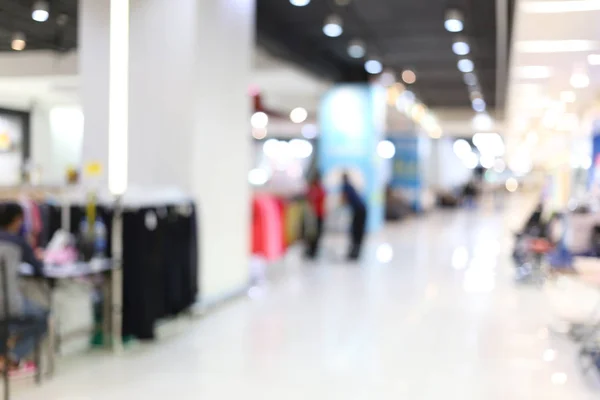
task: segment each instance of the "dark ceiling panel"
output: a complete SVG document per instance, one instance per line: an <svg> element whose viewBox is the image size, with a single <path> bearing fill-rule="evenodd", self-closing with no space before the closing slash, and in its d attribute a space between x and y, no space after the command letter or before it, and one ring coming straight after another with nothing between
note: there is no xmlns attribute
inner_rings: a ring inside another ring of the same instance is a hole
<svg viewBox="0 0 600 400"><path fill-rule="evenodd" d="M362 71L364 60L356 60L349 57L346 50L348 42L354 38L360 38L366 42L370 53L379 57L387 68L392 68L398 75L404 68L412 68L417 74L417 81L412 88L429 107L470 106L468 90L456 65L459 58L452 51L453 35L444 29L444 16L448 8L456 8L462 11L465 17L465 29L462 34L467 37L471 47L470 57L474 62L482 91L489 106L495 108L496 92L496 0L351 0L350 5L344 7L336 6L333 0L313 0L307 7L294 7L286 0L257 0L257 28L260 43L268 37L286 47L290 53L300 53L303 59L311 60L310 64L299 63L306 68L326 78L338 81L362 79L367 80L368 76ZM322 32L322 24L326 17L333 13L340 14L344 23L344 34L338 38L328 38ZM511 18L515 0L509 0ZM329 68L323 71L319 64L327 64Z"/></svg>
<svg viewBox="0 0 600 400"><path fill-rule="evenodd" d="M453 35L445 31L443 24L445 11L449 8L457 8L463 11L465 18L465 35L469 40L472 50L471 54L486 101L494 108L496 97L496 0L351 0L350 6L342 7L336 6L333 0L313 0L307 7L294 7L286 0L257 0L257 38L260 44L273 54L296 63L321 77L337 81L365 81L369 78L363 67L363 61L350 58L346 51L347 43L354 38L361 38L367 43L369 51L381 58L385 65L398 73L405 68L413 68L419 77L413 89L429 107L469 106L468 93L461 74L456 67L457 57L451 51ZM27 34L27 50L45 49L67 51L77 48L77 0L51 0L51 18L43 24L31 20L32 0L0 0L0 51L10 51L11 34L18 31ZM324 18L335 11L344 20L344 34L338 38L328 38L321 32ZM509 8L509 32L511 32L515 0L507 0ZM69 17L65 25L61 25L57 18L61 13Z"/></svg>
<svg viewBox="0 0 600 400"><path fill-rule="evenodd" d="M56 0L50 1L50 10L51 14L49 20L43 23L34 21L31 16L33 0L1 0L0 5L0 51L11 51L11 37L14 32L21 32L25 33L27 40L26 50L33 50L48 49L58 51L67 51L75 48L77 44L77 0ZM65 24L59 23L59 15L66 16Z"/></svg>

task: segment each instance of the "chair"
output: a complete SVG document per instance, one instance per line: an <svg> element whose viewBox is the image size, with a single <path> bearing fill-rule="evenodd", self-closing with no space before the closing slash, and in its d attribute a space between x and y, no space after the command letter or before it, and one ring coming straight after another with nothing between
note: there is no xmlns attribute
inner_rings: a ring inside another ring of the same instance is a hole
<svg viewBox="0 0 600 400"><path fill-rule="evenodd" d="M4 400L10 400L10 380L8 364L10 353L10 348L9 341L11 337L10 330L10 325L18 325L20 329L20 334L27 334L28 330L34 330L36 320L25 317L13 316L16 311L16 306L10 304L10 300L16 292L18 296L18 278L20 263L20 248L9 243L0 243L0 275L2 295L0 299L2 303L0 310L2 314L0 321L0 335L5 361L5 367L3 372L4 390ZM34 355L34 360L37 367L35 377L35 383L41 384L41 343L39 339L35 346Z"/></svg>

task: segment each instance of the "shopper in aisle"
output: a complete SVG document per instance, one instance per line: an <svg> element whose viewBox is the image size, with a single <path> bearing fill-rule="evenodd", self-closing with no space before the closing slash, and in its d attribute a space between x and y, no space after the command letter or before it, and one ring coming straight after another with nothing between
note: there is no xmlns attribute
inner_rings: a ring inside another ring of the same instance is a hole
<svg viewBox="0 0 600 400"><path fill-rule="evenodd" d="M309 215L306 222L306 256L311 259L314 259L317 255L322 234L325 216L325 207L326 193L322 183L320 174L317 171L311 180L307 193L308 211Z"/></svg>
<svg viewBox="0 0 600 400"><path fill-rule="evenodd" d="M21 293L19 283L19 270L7 270L8 299L12 316L22 317L26 323L26 327L16 322L10 324L11 339L14 343L11 349L11 358L8 362L15 368L19 367L19 363L33 351L36 343L46 334L47 328L48 311L27 298ZM20 234L24 219L23 209L18 204L12 203L0 204L0 243L16 248L20 254L21 262L29 264L33 269L35 276L39 277L43 276L43 264L41 260L41 254L37 254ZM7 360L2 360L1 365L5 365ZM9 266L20 263L8 263Z"/></svg>
<svg viewBox="0 0 600 400"><path fill-rule="evenodd" d="M367 216L366 206L363 200L351 182L348 174L344 173L342 177L342 191L343 201L349 206L352 213L351 234L351 244L348 256L349 260L357 260L360 256L366 228Z"/></svg>

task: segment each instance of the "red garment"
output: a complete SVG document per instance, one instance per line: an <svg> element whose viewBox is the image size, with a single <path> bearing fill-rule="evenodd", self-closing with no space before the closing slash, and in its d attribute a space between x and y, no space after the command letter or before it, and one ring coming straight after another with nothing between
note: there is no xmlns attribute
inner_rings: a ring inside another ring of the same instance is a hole
<svg viewBox="0 0 600 400"><path fill-rule="evenodd" d="M312 184L309 188L307 198L309 202L317 217L322 218L325 216L325 207L326 193L323 187L319 184Z"/></svg>

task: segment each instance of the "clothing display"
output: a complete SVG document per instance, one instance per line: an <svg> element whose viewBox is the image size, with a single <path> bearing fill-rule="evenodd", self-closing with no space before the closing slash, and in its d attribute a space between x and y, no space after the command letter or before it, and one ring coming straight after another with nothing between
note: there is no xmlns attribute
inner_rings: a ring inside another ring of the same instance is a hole
<svg viewBox="0 0 600 400"><path fill-rule="evenodd" d="M159 319L176 315L194 304L198 295L198 264L196 214L196 209L192 202L183 203L161 204L149 206L132 206L125 203L123 214L123 323L122 332L124 336L132 336L143 340L155 338L155 324ZM102 204L97 207L97 217L106 223L106 240L108 257L112 257L112 227L114 210L112 205ZM84 205L72 205L70 209L70 232L77 233L86 210ZM61 227L63 207L52 207L50 219L52 225L51 234Z"/></svg>

